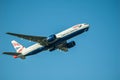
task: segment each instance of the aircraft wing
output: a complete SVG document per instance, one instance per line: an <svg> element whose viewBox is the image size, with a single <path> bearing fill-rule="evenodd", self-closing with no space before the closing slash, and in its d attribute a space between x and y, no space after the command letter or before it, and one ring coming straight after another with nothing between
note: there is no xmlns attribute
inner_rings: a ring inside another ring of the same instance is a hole
<svg viewBox="0 0 120 80"><path fill-rule="evenodd" d="M3 54L10 55L16 55L17 56L21 54L22 53L10 52L3 52Z"/></svg>
<svg viewBox="0 0 120 80"><path fill-rule="evenodd" d="M67 52L68 50L67 46L66 48L67 41L64 41L63 43L57 46L58 49L62 51Z"/></svg>
<svg viewBox="0 0 120 80"><path fill-rule="evenodd" d="M48 44L46 43L45 40L47 37L39 36L34 36L30 35L18 34L9 32L5 33L7 34L18 37L32 41L37 42L44 46Z"/></svg>
<svg viewBox="0 0 120 80"><path fill-rule="evenodd" d="M68 50L68 48L64 47L59 47L58 49L62 51L67 52Z"/></svg>

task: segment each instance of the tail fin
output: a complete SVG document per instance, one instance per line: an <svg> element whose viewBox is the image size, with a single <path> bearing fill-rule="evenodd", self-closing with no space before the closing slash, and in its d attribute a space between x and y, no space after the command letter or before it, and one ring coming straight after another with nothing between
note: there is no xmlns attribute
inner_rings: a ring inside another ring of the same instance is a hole
<svg viewBox="0 0 120 80"><path fill-rule="evenodd" d="M14 40L11 41L11 42L15 49L17 53L22 53L22 52L25 48L25 47L21 45L21 44Z"/></svg>

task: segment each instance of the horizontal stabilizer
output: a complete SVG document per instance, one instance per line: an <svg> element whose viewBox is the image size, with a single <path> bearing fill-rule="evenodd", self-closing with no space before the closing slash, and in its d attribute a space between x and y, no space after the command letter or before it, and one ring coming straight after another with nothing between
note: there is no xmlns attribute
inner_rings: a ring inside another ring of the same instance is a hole
<svg viewBox="0 0 120 80"><path fill-rule="evenodd" d="M21 54L22 53L10 52L3 52L3 54L14 56L15 54L17 56Z"/></svg>

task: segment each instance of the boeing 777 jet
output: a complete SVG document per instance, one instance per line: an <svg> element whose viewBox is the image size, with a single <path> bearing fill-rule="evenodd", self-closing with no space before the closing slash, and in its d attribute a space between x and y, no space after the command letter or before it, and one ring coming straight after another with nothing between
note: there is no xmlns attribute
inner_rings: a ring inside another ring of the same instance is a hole
<svg viewBox="0 0 120 80"><path fill-rule="evenodd" d="M89 27L89 24L83 23L84 24L79 24L72 26L72 27L65 30L59 33L55 34L53 34L47 37L41 36L35 36L29 35L19 34L8 32L7 33L7 34L18 37L29 40L37 43L33 45L26 48L19 43L17 41L13 40L11 42L13 45L16 51L17 52L3 52L3 54L11 55L15 58L19 58L24 59L26 58L26 56L34 55L40 52L48 50L50 51L54 51L54 50L58 49L62 51L67 52L69 48L71 48L75 46L75 41L68 42L66 41L84 32L88 31Z"/></svg>

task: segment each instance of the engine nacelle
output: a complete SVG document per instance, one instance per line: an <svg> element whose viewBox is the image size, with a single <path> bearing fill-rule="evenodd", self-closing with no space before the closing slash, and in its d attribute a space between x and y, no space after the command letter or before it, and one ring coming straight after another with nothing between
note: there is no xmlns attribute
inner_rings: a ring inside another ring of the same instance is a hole
<svg viewBox="0 0 120 80"><path fill-rule="evenodd" d="M70 41L72 42L67 43L67 48L71 48L75 46L76 45L75 41Z"/></svg>
<svg viewBox="0 0 120 80"><path fill-rule="evenodd" d="M52 34L54 35L49 35L51 36L47 37L47 41L50 42L54 42L52 41L56 40L56 35Z"/></svg>

